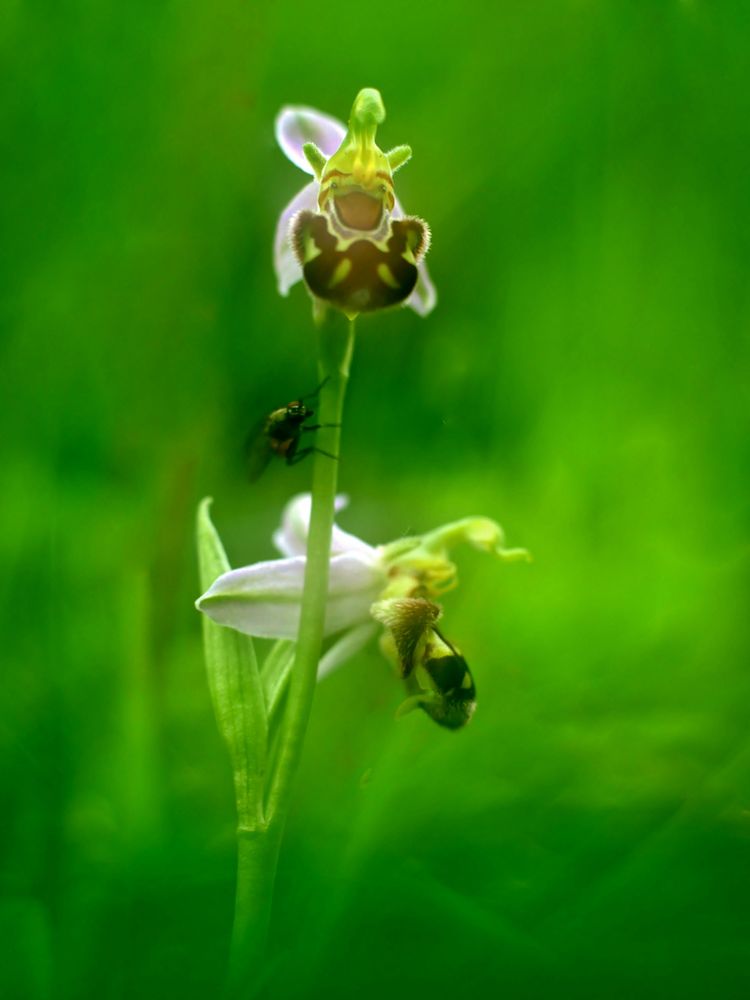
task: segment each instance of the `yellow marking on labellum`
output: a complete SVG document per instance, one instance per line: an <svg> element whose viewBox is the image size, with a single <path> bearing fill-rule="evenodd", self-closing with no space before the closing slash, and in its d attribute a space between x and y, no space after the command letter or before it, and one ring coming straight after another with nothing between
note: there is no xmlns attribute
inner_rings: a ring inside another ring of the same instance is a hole
<svg viewBox="0 0 750 1000"><path fill-rule="evenodd" d="M398 283L395 278L389 266L386 263L380 262L377 267L377 273L382 282L391 288L395 289L399 287Z"/></svg>
<svg viewBox="0 0 750 1000"><path fill-rule="evenodd" d="M344 258L338 263L328 284L328 288L331 289L346 279L352 268L352 263L350 259Z"/></svg>
<svg viewBox="0 0 750 1000"><path fill-rule="evenodd" d="M305 241L304 250L303 264L309 263L321 255L322 251L317 246L314 241L309 239Z"/></svg>
<svg viewBox="0 0 750 1000"><path fill-rule="evenodd" d="M467 689L471 688L473 686L473 682L470 674L467 672L464 677L462 682L461 687Z"/></svg>

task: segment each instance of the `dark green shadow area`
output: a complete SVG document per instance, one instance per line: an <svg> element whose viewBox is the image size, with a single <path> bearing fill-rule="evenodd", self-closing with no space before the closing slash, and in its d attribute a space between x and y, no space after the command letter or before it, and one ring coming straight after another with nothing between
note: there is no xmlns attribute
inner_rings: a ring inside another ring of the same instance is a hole
<svg viewBox="0 0 750 1000"><path fill-rule="evenodd" d="M7 4L0 17L2 176L0 275L0 610L3 638L0 719L0 994L13 1000L216 997L227 951L234 879L232 786L203 677L192 526L197 500L211 493L217 525L235 565L272 557L271 535L286 499L308 487L310 467L274 467L252 488L243 475L242 440L259 415L315 386L313 330L305 291L277 296L270 251L277 214L306 180L275 148L272 120L282 103L305 103L344 117L359 87L379 86L388 110L382 145L412 144L415 158L396 176L401 201L434 229L430 265L441 303L427 321L404 310L362 321L344 429L341 486L352 498L342 526L376 544L472 513L492 516L536 556L533 565L502 566L475 552L458 553L462 587L445 598L445 630L471 663L480 702L468 729L448 734L419 713L393 721L402 693L375 645L320 687L279 876L266 995L300 1000L477 996L740 1000L750 992L750 712L748 617L748 269L750 265L750 17L742 1L414 4L130 2L66 3Z"/></svg>

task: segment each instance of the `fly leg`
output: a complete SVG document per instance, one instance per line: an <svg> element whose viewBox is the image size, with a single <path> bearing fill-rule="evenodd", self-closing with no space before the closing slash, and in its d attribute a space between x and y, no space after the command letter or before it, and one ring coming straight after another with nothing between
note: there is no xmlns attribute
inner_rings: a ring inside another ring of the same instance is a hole
<svg viewBox="0 0 750 1000"><path fill-rule="evenodd" d="M307 399L313 399L317 397L322 389L327 383L330 380L330 376L326 376L316 389L312 392L300 397L300 401L303 401Z"/></svg>
<svg viewBox="0 0 750 1000"><path fill-rule="evenodd" d="M339 457L314 446L310 446L294 453L294 454L287 457L286 464L290 466L295 465L312 453L317 452L326 456L337 462Z"/></svg>

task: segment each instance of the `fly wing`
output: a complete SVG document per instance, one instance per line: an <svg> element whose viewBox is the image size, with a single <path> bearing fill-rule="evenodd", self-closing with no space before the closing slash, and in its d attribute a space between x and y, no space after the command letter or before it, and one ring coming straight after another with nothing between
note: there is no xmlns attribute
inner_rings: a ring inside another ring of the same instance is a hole
<svg viewBox="0 0 750 1000"><path fill-rule="evenodd" d="M246 462L249 480L254 483L265 470L273 454L267 426L268 418L264 417L259 421L248 434L245 445Z"/></svg>

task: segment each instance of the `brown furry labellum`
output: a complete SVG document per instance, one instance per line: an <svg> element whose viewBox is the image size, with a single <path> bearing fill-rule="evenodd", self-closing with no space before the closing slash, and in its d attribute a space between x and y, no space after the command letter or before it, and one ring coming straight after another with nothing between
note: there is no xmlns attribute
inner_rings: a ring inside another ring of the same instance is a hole
<svg viewBox="0 0 750 1000"><path fill-rule="evenodd" d="M389 630L389 641L385 645L386 651L390 645L410 697L399 708L399 716L419 707L441 726L451 729L460 729L468 723L476 707L476 690L471 672L459 650L442 635L436 624L442 614L440 606L425 598L394 598L378 602L371 608L373 616Z"/></svg>
<svg viewBox="0 0 750 1000"><path fill-rule="evenodd" d="M365 232L343 239L332 230L330 221L325 214L302 211L291 222L292 244L308 287L316 298L326 301L351 316L397 305L405 301L415 288L418 277L417 264L428 248L430 239L429 227L421 219L410 217L389 221L382 239L374 239Z"/></svg>

